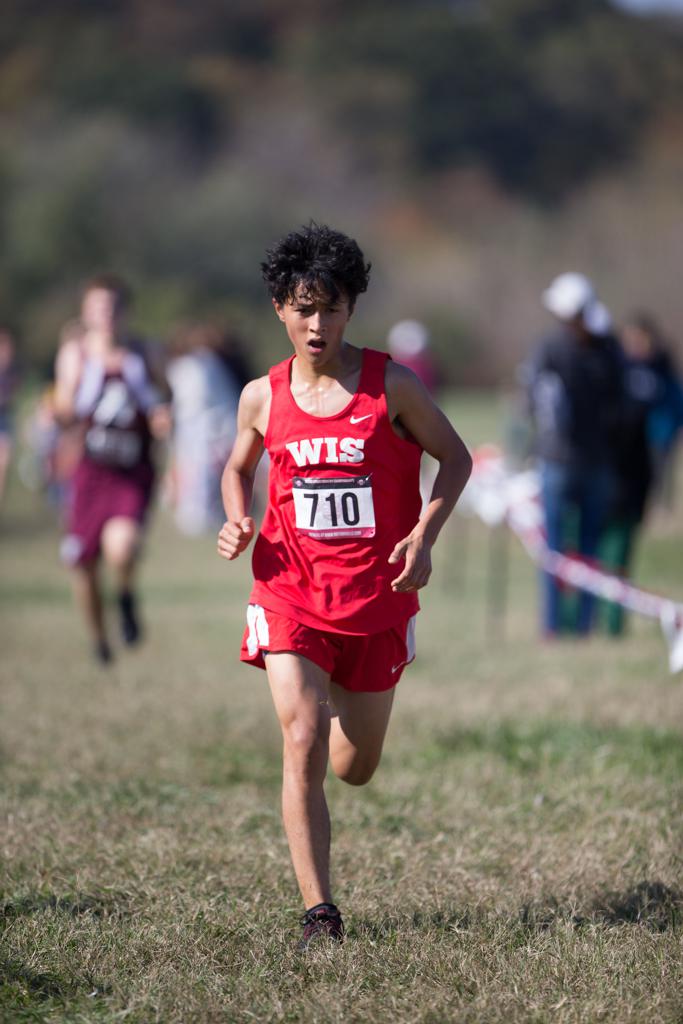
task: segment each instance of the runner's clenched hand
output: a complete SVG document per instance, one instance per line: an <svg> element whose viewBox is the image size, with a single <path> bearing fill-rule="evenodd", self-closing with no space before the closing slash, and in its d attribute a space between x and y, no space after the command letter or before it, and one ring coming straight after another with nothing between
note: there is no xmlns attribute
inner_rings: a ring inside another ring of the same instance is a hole
<svg viewBox="0 0 683 1024"><path fill-rule="evenodd" d="M245 517L239 523L226 521L219 533L217 546L219 555L228 560L234 560L250 543L254 535L254 520L250 517Z"/></svg>

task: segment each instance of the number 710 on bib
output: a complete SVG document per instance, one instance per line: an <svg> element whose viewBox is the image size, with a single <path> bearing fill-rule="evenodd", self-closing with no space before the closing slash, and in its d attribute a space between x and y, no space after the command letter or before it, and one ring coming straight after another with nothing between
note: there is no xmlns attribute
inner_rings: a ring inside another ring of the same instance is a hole
<svg viewBox="0 0 683 1024"><path fill-rule="evenodd" d="M299 477L293 478L293 496L297 531L316 539L339 539L359 537L373 537L375 533L375 520L371 478L370 474L365 476L339 478Z"/></svg>

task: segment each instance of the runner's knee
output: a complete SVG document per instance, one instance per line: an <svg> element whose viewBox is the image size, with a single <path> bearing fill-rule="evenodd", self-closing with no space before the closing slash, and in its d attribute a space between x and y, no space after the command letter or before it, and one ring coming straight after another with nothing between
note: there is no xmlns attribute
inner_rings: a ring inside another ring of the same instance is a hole
<svg viewBox="0 0 683 1024"><path fill-rule="evenodd" d="M359 787L367 784L371 779L375 772L379 762L379 758L367 759L360 759L360 758L335 765L333 760L332 767L335 774L339 779L349 785Z"/></svg>
<svg viewBox="0 0 683 1024"><path fill-rule="evenodd" d="M317 771L324 771L326 767L328 747L328 742L326 733L318 724L295 720L283 728L284 738L284 756L287 769L307 774Z"/></svg>
<svg viewBox="0 0 683 1024"><path fill-rule="evenodd" d="M113 524L105 529L102 538L102 548L106 561L111 565L117 568L127 567L137 556L139 534L137 528L133 525L123 527Z"/></svg>

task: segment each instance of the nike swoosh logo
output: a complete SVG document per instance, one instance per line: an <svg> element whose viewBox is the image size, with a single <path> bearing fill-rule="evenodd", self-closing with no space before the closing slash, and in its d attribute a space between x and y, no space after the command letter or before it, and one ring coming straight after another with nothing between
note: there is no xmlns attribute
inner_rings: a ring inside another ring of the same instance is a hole
<svg viewBox="0 0 683 1024"><path fill-rule="evenodd" d="M359 417L351 416L350 419L350 424L354 425L372 416L372 414L367 414Z"/></svg>
<svg viewBox="0 0 683 1024"><path fill-rule="evenodd" d="M392 674L398 671L399 669L407 664L407 662L402 662L397 665L393 666L391 670Z"/></svg>

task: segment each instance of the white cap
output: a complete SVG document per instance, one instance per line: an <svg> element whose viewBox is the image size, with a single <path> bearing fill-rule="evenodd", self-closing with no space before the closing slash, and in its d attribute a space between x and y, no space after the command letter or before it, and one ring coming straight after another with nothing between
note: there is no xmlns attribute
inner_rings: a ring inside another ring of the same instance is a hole
<svg viewBox="0 0 683 1024"><path fill-rule="evenodd" d="M415 320L404 320L397 323L390 329L387 340L391 352L396 355L406 357L418 355L428 347L429 341L429 333L425 325Z"/></svg>
<svg viewBox="0 0 683 1024"><path fill-rule="evenodd" d="M593 285L585 275L573 272L566 272L556 277L542 295L542 302L545 308L561 321L570 321L581 313L584 325L588 331L594 334L606 334L612 326L612 319L606 307L597 299Z"/></svg>
<svg viewBox="0 0 683 1024"><path fill-rule="evenodd" d="M592 302L596 299L594 288L588 278L581 274L567 271L554 279L548 289L543 292L542 300L544 307L561 320L570 320L580 313Z"/></svg>

